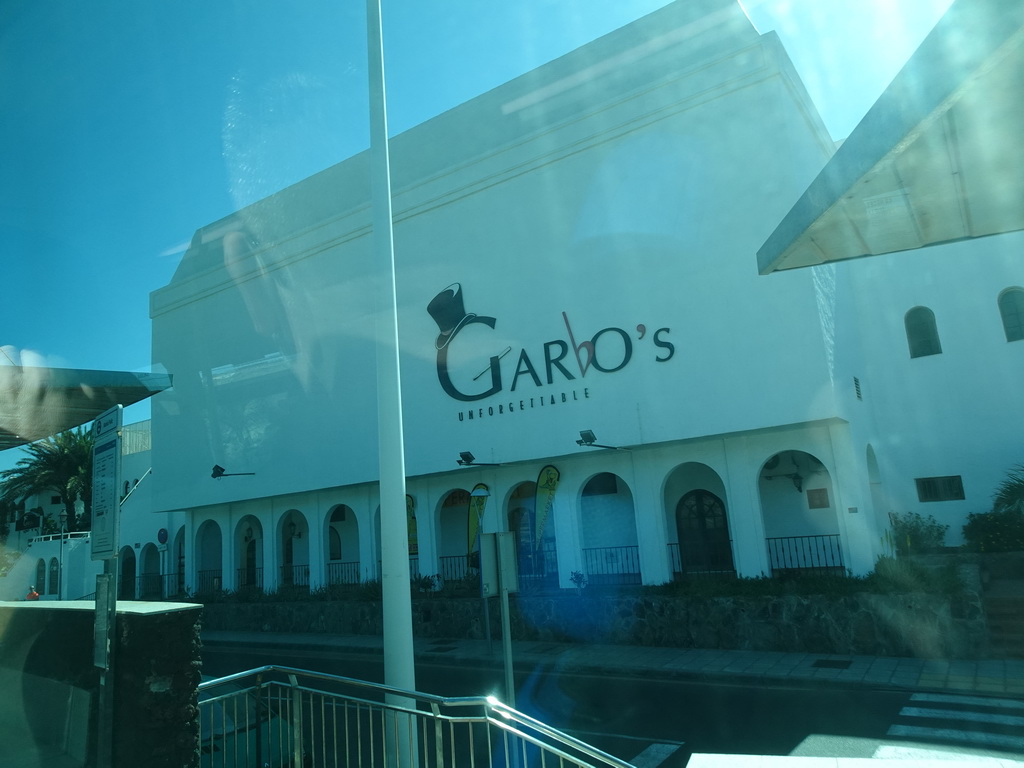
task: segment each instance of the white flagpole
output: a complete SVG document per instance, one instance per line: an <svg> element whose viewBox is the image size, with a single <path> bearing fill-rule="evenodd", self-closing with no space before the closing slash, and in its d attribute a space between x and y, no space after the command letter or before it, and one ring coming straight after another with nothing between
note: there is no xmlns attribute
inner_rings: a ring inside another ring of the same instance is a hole
<svg viewBox="0 0 1024 768"><path fill-rule="evenodd" d="M378 272L377 362L380 493L384 665L386 685L415 691L415 678L406 505L406 491L398 335L398 324L384 67L380 0L367 0L367 30L368 44L373 246Z"/></svg>

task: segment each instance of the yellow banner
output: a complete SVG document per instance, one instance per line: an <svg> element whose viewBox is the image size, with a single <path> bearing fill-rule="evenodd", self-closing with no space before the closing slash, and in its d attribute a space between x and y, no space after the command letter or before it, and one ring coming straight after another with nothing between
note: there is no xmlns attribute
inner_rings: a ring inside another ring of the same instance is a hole
<svg viewBox="0 0 1024 768"><path fill-rule="evenodd" d="M477 547L477 535L481 526L487 500L489 496L489 490L486 484L478 483L473 489L470 500L468 518L468 553L474 552Z"/></svg>
<svg viewBox="0 0 1024 768"><path fill-rule="evenodd" d="M553 465L548 465L541 470L538 477L535 501L535 549L540 550L545 525L551 513L554 499L560 477L559 471Z"/></svg>

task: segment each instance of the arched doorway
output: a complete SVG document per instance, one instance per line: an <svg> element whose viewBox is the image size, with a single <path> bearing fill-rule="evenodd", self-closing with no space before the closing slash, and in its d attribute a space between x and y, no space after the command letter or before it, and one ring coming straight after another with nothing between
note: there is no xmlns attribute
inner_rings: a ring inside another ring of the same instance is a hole
<svg viewBox="0 0 1024 768"><path fill-rule="evenodd" d="M185 591L185 542L184 527L180 527L176 535L172 551L172 561L169 565L170 575L167 579L167 597L183 595Z"/></svg>
<svg viewBox="0 0 1024 768"><path fill-rule="evenodd" d="M515 534L515 540L519 586L521 590L525 591L558 587L558 571L554 520L547 514L537 515L537 484L533 482L524 482L515 487L509 497L507 517L508 531Z"/></svg>
<svg viewBox="0 0 1024 768"><path fill-rule="evenodd" d="M359 547L359 526L355 513L348 505L340 504L333 507L327 522L326 546L327 550L327 584L357 584L361 582Z"/></svg>
<svg viewBox="0 0 1024 768"><path fill-rule="evenodd" d="M136 599L136 559L134 551L131 547L126 546L122 548L119 555L120 565L118 597L119 600L132 600Z"/></svg>
<svg viewBox="0 0 1024 768"><path fill-rule="evenodd" d="M161 592L160 563L160 556L157 547L152 543L147 543L143 548L140 555L139 582L139 600L158 600L162 597Z"/></svg>
<svg viewBox="0 0 1024 768"><path fill-rule="evenodd" d="M589 584L641 584L641 576L634 504L630 489L620 477L612 473L602 472L591 477L581 491L580 508L584 566Z"/></svg>
<svg viewBox="0 0 1024 768"><path fill-rule="evenodd" d="M222 588L222 533L219 525L214 520L206 520L199 527L196 537L196 556L197 578L195 586L197 594L207 594L213 592L219 592Z"/></svg>
<svg viewBox="0 0 1024 768"><path fill-rule="evenodd" d="M845 570L834 491L829 471L818 458L804 451L789 450L776 453L762 466L758 485L765 530L769 564L773 574L801 572L833 573L842 574Z"/></svg>
<svg viewBox="0 0 1024 768"><path fill-rule="evenodd" d="M715 470L702 462L687 462L678 466L667 476L664 488L664 505L670 560L674 577L679 578L697 575L734 575L735 571L724 482Z"/></svg>
<svg viewBox="0 0 1024 768"><path fill-rule="evenodd" d="M735 573L725 505L719 497L705 489L696 489L685 494L676 506L675 519L680 551L680 573L685 574L730 574Z"/></svg>
<svg viewBox="0 0 1024 768"><path fill-rule="evenodd" d="M453 489L443 498L438 511L438 562L440 575L445 581L465 579L470 575L470 553L476 550L476 543L469 541L469 532L470 492L463 489Z"/></svg>
<svg viewBox="0 0 1024 768"><path fill-rule="evenodd" d="M49 565L49 574L48 583L46 586L46 594L50 595L59 596L60 584L60 564L57 558L51 558Z"/></svg>
<svg viewBox="0 0 1024 768"><path fill-rule="evenodd" d="M294 509L289 511L282 517L280 525L281 559L281 570L279 584L285 588L301 588L308 589L310 575L308 541L308 524L305 517L300 511Z"/></svg>
<svg viewBox="0 0 1024 768"><path fill-rule="evenodd" d="M260 590L264 587L263 574L263 542L264 538L261 524L258 518L252 515L246 515L239 522L236 528L235 539L235 546L237 567L236 582L239 590Z"/></svg>

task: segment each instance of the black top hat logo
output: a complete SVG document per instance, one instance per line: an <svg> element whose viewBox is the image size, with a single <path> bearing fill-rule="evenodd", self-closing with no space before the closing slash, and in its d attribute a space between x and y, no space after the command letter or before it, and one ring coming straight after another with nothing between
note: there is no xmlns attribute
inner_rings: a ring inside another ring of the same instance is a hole
<svg viewBox="0 0 1024 768"><path fill-rule="evenodd" d="M465 313L461 284L453 283L435 296L428 304L427 310L440 329L440 333L435 342L435 347L439 350L447 346L461 328L477 315L471 313Z"/></svg>

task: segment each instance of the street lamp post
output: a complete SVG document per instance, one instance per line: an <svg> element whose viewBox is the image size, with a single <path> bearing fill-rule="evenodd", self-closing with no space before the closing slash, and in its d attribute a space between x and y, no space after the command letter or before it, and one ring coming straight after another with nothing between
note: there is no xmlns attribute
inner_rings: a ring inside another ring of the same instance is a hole
<svg viewBox="0 0 1024 768"><path fill-rule="evenodd" d="M65 533L68 516L67 511L62 511L59 516L59 521L61 530L60 543L59 568L58 575L58 600L63 600L64 568L64 560L63 556L64 548Z"/></svg>

